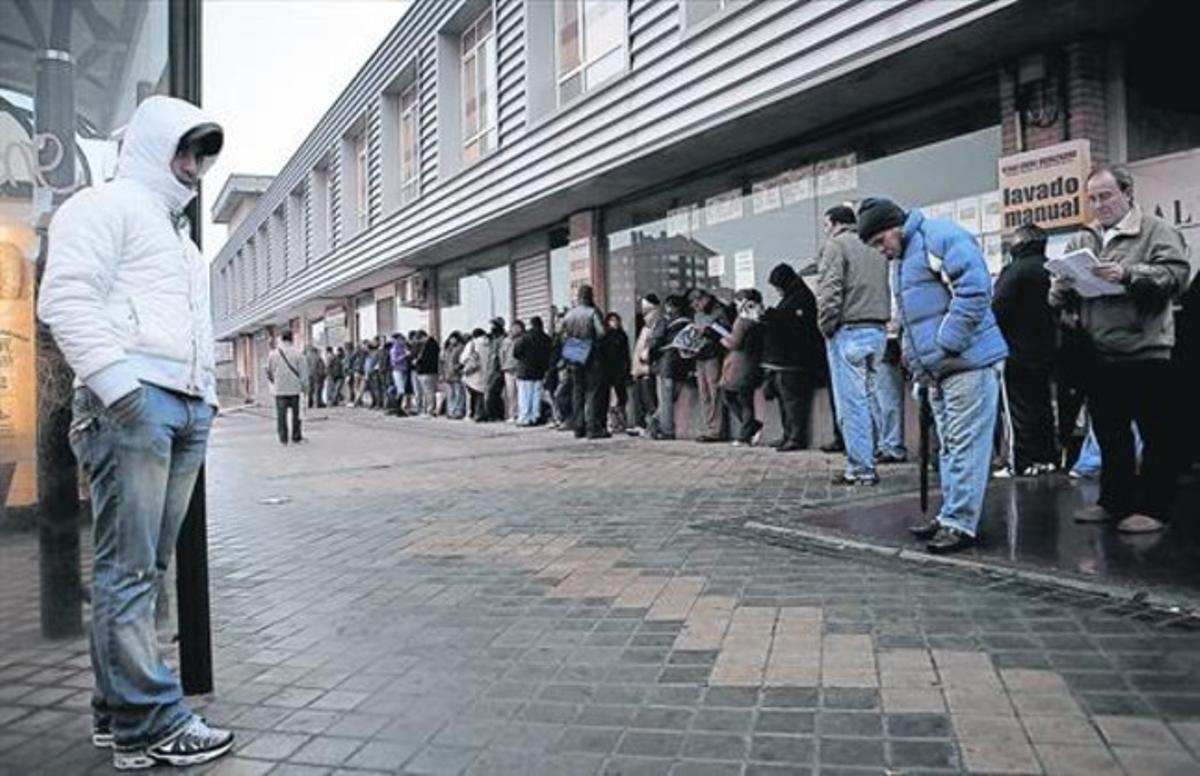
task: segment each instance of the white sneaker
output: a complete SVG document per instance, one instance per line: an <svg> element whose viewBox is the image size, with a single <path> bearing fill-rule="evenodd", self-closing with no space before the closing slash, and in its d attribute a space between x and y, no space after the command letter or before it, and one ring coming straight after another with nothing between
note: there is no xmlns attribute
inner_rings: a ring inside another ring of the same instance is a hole
<svg viewBox="0 0 1200 776"><path fill-rule="evenodd" d="M138 770L151 768L157 765L168 765L178 767L194 766L209 762L223 756L231 750L235 735L230 731L209 727L201 717L194 715L181 729L165 739L142 750L114 750L113 767L117 770Z"/></svg>

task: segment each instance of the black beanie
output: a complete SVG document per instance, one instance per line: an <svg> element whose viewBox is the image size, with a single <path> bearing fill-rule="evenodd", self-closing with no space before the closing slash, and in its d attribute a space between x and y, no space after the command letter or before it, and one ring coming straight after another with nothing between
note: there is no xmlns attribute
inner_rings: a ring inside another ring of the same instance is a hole
<svg viewBox="0 0 1200 776"><path fill-rule="evenodd" d="M788 263L780 263L773 268L768 278L769 284L778 289L787 289L794 282L797 277L795 270Z"/></svg>
<svg viewBox="0 0 1200 776"><path fill-rule="evenodd" d="M867 242L874 236L888 229L903 225L906 217L905 213L896 203L886 198L878 197L864 199L858 209L858 235L863 242Z"/></svg>

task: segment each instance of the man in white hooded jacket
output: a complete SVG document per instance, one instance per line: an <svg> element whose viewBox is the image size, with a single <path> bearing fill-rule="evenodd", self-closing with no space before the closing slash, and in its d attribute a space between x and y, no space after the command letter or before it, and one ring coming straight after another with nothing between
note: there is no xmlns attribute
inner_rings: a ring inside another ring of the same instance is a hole
<svg viewBox="0 0 1200 776"><path fill-rule="evenodd" d="M217 410L207 267L196 245L190 240L183 212L222 145L222 129L192 104L156 95L140 104L124 134L116 179L76 193L57 212L49 229L48 256L37 309L76 376L70 443L89 483L94 515L94 567L90 653L95 677L93 744L114 749L113 766L121 770L201 764L227 753L232 746L233 733L210 727L185 704L179 679L161 658L153 622L159 581L167 568L204 457L211 424Z"/></svg>

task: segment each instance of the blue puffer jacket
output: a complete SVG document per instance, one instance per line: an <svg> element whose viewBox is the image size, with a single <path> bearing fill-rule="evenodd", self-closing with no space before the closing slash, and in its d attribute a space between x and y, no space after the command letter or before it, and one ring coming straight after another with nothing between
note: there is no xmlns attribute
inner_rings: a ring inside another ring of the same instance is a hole
<svg viewBox="0 0 1200 776"><path fill-rule="evenodd" d="M1008 349L993 314L991 304L991 281L985 260L974 238L953 222L940 219L927 219L917 208L908 213L904 228L905 247L900 269L900 286L897 302L903 320L905 356L913 372L940 379L959 372L987 367L1007 357Z"/></svg>

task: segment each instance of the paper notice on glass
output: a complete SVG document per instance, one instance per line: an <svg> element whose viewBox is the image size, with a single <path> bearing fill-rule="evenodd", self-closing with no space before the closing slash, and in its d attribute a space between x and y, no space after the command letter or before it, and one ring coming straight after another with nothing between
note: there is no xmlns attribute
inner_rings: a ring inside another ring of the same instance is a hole
<svg viewBox="0 0 1200 776"><path fill-rule="evenodd" d="M981 196L982 220L982 233L1001 232L1003 225L1003 203L999 192L991 192Z"/></svg>
<svg viewBox="0 0 1200 776"><path fill-rule="evenodd" d="M1002 268L1003 258L1002 238L999 233L983 235L983 250L990 275L996 276Z"/></svg>
<svg viewBox="0 0 1200 776"><path fill-rule="evenodd" d="M857 172L856 155L852 153L841 157L819 161L816 165L817 189L819 194L824 195L853 190L857 188Z"/></svg>
<svg viewBox="0 0 1200 776"><path fill-rule="evenodd" d="M790 170L780 176L785 181L781 186L784 204L788 206L794 205L805 200L811 199L814 195L814 187L813 168L810 164Z"/></svg>
<svg viewBox="0 0 1200 776"><path fill-rule="evenodd" d="M734 257L735 263L735 289L753 288L755 285L755 266L754 253L752 249L736 252Z"/></svg>
<svg viewBox="0 0 1200 776"><path fill-rule="evenodd" d="M1109 282L1095 276L1092 271L1098 264L1096 257L1090 250L1085 249L1068 253L1061 257L1050 259L1046 262L1046 269L1054 276L1070 279L1073 289L1084 298L1126 294L1126 289L1122 285Z"/></svg>
<svg viewBox="0 0 1200 776"><path fill-rule="evenodd" d="M721 254L717 254L712 256L708 257L707 266L707 275L714 278L721 277L725 275L725 256Z"/></svg>
<svg viewBox="0 0 1200 776"><path fill-rule="evenodd" d="M974 235L979 235L981 223L980 202L979 197L967 197L957 201L955 219L961 228Z"/></svg>
<svg viewBox="0 0 1200 776"><path fill-rule="evenodd" d="M667 211L667 229L668 235L690 235L691 231L691 212L696 206L692 205L682 207Z"/></svg>
<svg viewBox="0 0 1200 776"><path fill-rule="evenodd" d="M743 197L741 188L736 188L707 199L705 205L705 217L707 224L711 226L727 221L739 219L743 216Z"/></svg>
<svg viewBox="0 0 1200 776"><path fill-rule="evenodd" d="M952 220L956 218L956 210L954 202L933 203L924 209L926 217L938 219L948 219Z"/></svg>
<svg viewBox="0 0 1200 776"><path fill-rule="evenodd" d="M771 179L753 184L752 194L753 212L762 213L776 210L782 207L781 179L776 177Z"/></svg>

